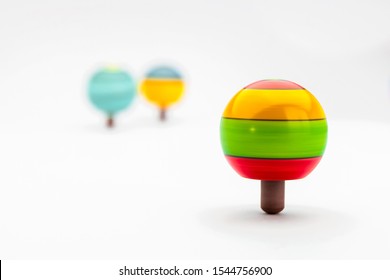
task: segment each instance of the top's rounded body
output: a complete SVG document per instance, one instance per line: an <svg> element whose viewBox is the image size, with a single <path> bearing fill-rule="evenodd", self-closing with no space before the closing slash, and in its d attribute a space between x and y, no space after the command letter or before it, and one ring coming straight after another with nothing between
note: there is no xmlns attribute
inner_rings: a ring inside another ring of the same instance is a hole
<svg viewBox="0 0 390 280"><path fill-rule="evenodd" d="M164 110L170 106L174 103L178 102L182 98L184 91L184 83L182 77L180 73L174 69L169 67L156 67L147 73L146 77L141 84L141 91L148 101L156 105L160 108Z"/></svg>
<svg viewBox="0 0 390 280"><path fill-rule="evenodd" d="M117 68L106 68L95 73L90 80L88 89L89 97L94 106L110 115L112 115L127 108L133 100L136 94L136 84L133 78L126 72Z"/></svg>
<svg viewBox="0 0 390 280"><path fill-rule="evenodd" d="M281 80L262 80L249 85L237 93L231 100L224 111L220 127L222 148L229 163L243 177L260 180L290 180L304 178L314 169L321 159L325 149L327 138L327 124L325 114L320 104L314 96L304 88L292 82Z"/></svg>

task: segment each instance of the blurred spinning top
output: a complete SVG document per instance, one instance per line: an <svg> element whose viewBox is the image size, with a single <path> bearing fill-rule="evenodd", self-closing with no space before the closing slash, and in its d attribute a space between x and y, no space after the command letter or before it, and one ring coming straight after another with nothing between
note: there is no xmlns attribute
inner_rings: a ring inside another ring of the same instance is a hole
<svg viewBox="0 0 390 280"><path fill-rule="evenodd" d="M166 118L166 112L168 107L177 102L182 98L184 91L184 83L181 74L176 70L170 67L162 66L151 69L147 74L145 78L141 84L141 91L145 97L148 101L154 104L159 107L160 113L160 120L164 121Z"/></svg>
<svg viewBox="0 0 390 280"><path fill-rule="evenodd" d="M93 105L100 110L106 113L107 117L107 127L113 127L114 123L114 115L119 112L127 108L132 102L136 94L136 84L132 77L126 72L117 67L111 66L98 71L94 74L89 82L88 91L89 98Z"/></svg>

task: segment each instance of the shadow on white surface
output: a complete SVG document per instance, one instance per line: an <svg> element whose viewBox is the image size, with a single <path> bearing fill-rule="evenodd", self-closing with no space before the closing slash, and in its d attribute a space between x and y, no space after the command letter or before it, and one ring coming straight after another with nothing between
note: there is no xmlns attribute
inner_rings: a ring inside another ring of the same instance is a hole
<svg viewBox="0 0 390 280"><path fill-rule="evenodd" d="M280 242L281 238L293 239L294 243L306 243L311 241L327 241L348 233L354 229L354 219L342 213L332 210L321 208L305 206L292 206L288 205L284 212L277 215L270 215L263 213L259 207L252 206L240 206L224 207L209 209L201 214L201 221L212 230L227 234L247 237L258 241L271 242Z"/></svg>
<svg viewBox="0 0 390 280"><path fill-rule="evenodd" d="M134 118L129 121L125 119L125 120L118 119L116 120L113 128L107 128L106 124L104 119L99 119L94 123L83 124L82 126L78 127L78 129L88 133L107 134L116 134L136 132L147 129L151 130L172 128L173 127L184 125L188 122L182 118L172 117L164 121L160 121L157 116L152 115L148 117L138 117Z"/></svg>

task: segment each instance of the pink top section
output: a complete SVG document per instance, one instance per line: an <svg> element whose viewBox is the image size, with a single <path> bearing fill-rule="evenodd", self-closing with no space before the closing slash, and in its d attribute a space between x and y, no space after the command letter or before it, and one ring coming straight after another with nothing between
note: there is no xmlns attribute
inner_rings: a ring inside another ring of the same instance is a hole
<svg viewBox="0 0 390 280"><path fill-rule="evenodd" d="M305 89L296 83L285 80L261 80L256 82L255 82L245 87L245 89Z"/></svg>

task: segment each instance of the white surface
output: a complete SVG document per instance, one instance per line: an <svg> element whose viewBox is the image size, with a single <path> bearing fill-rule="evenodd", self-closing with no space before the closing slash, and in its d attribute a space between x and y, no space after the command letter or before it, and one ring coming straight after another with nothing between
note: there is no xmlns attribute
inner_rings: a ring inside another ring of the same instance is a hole
<svg viewBox="0 0 390 280"><path fill-rule="evenodd" d="M111 132L97 125L81 125L63 132L50 128L41 131L29 132L9 129L2 139L4 144L0 150L3 159L1 169L7 171L2 176L2 192L0 206L2 230L0 234L1 255L11 258L148 258L198 258L202 259L245 258L359 258L388 258L390 250L389 191L387 179L388 167L383 155L389 153L390 125L368 122L330 122L329 142L326 155L315 171L306 179L288 182L285 213L275 216L263 215L259 209L259 182L239 177L226 163L219 146L218 135L218 119L203 122L178 118L164 125L152 120L134 119Z"/></svg>
<svg viewBox="0 0 390 280"><path fill-rule="evenodd" d="M385 1L327 1L327 5L301 1L191 1L8 1L0 4L0 171L0 258L146 258L232 258L359 258L389 258L389 192L387 178L390 136L390 29L389 4ZM307 179L287 183L287 206L284 214L272 217L261 214L258 208L259 183L239 177L224 160L219 143L219 118L229 99L243 86L263 78L282 78L292 80L308 88L321 102L330 120L329 143L324 159ZM119 63L139 79L150 65L163 61L172 61L184 71L188 85L185 100L169 112L169 123L158 124L155 110L139 97L131 109L119 115L115 131L105 131L103 116L89 105L86 99L86 83L91 72L107 62Z"/></svg>

